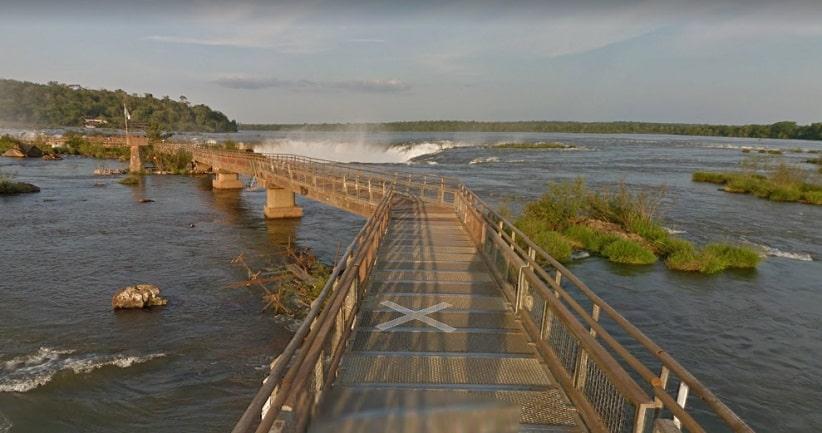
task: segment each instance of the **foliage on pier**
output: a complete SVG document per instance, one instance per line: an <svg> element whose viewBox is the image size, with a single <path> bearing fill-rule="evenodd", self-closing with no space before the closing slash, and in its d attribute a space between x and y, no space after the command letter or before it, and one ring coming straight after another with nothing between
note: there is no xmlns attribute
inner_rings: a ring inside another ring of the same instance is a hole
<svg viewBox="0 0 822 433"><path fill-rule="evenodd" d="M14 125L42 127L74 127L83 126L86 118L102 119L106 121L105 126L112 128L122 128L124 124L123 102L127 104L134 125L153 126L165 131L236 132L238 123L228 119L226 115L203 104L192 105L183 95L177 101L165 96L159 99L148 93L140 95L134 93L130 94L123 90L102 90L88 89L77 86L51 82L43 84L3 79L0 82L0 120Z"/></svg>
<svg viewBox="0 0 822 433"><path fill-rule="evenodd" d="M693 182L705 182L723 185L723 190L728 192L750 194L773 201L784 202L798 202L818 205L822 205L822 183L819 178L818 173L814 173L801 167L782 163L774 167L762 166L749 163L744 166L742 171L726 172L708 172L698 171L693 173L692 178Z"/></svg>
<svg viewBox="0 0 822 433"><path fill-rule="evenodd" d="M700 249L691 242L672 235L663 227L658 218L658 210L665 190L633 192L623 183L613 190L590 190L580 178L576 180L549 184L548 191L540 198L527 204L515 224L538 245L562 263L569 261L574 249L585 250L592 254L599 255L615 263L638 265L651 264L662 258L668 268L675 270L714 273L730 268L755 268L760 260L759 252L747 246L714 243Z"/></svg>

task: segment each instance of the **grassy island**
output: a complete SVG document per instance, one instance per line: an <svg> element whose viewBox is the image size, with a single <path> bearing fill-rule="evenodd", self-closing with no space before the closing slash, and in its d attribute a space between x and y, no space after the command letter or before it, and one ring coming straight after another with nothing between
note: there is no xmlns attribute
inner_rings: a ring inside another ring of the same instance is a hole
<svg viewBox="0 0 822 433"><path fill-rule="evenodd" d="M792 166L782 163L776 167L763 172L752 170L733 172L694 172L691 179L695 182L705 182L723 185L723 190L728 192L750 194L773 201L784 202L798 202L817 205L822 205L822 184L812 179L813 173L796 166Z"/></svg>
<svg viewBox="0 0 822 433"><path fill-rule="evenodd" d="M755 268L761 259L760 254L748 246L714 243L701 248L688 241L670 234L655 217L663 193L633 193L624 184L613 190L596 191L589 189L581 179L576 181L552 183L542 197L526 205L522 213L516 220L515 224L542 248L560 262L569 262L574 250L585 250L592 254L602 256L615 263L638 265L651 264L663 258L667 267L674 270L708 273L715 273L730 268Z"/></svg>
<svg viewBox="0 0 822 433"><path fill-rule="evenodd" d="M502 143L494 145L493 147L499 149L520 149L524 150L541 149L571 149L577 147L573 145L556 142L546 142L526 143L522 143L512 142L510 143Z"/></svg>

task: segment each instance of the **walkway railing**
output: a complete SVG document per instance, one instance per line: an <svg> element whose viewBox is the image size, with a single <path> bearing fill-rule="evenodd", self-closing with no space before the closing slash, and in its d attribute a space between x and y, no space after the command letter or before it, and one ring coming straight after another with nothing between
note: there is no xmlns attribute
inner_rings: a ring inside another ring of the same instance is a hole
<svg viewBox="0 0 822 433"><path fill-rule="evenodd" d="M679 363L590 289L567 269L484 202L466 186L447 179L421 175L392 173L296 155L264 154L196 148L196 153L208 152L209 157L225 160L235 159L274 172L280 181L293 181L306 186L316 186L374 204L376 209L335 267L328 282L312 305L307 317L273 367L271 372L234 429L232 433L267 433L278 417L301 433L305 430L324 392L333 381L377 250L386 231L393 195L410 195L427 201L453 205L463 224L486 259L541 356L575 406L589 430L595 433L640 433L652 431L655 422L663 420L686 432L705 433L704 420L711 417L713 424L733 433L753 433L752 429ZM694 411L700 411L702 422L694 418ZM699 398L688 400L689 392Z"/></svg>
<svg viewBox="0 0 822 433"><path fill-rule="evenodd" d="M258 433L268 433L276 420L282 415L300 432L305 431L309 419L314 412L322 394L333 381L363 295L364 284L375 263L377 250L387 229L393 193L389 191L337 263L317 299L313 301L305 319L283 352L277 359L269 375L232 432L243 433L254 431ZM284 413L286 405L291 414Z"/></svg>
<svg viewBox="0 0 822 433"><path fill-rule="evenodd" d="M456 204L457 211L474 240L482 249L524 325L551 370L579 410L590 430L614 433L631 431L639 433L650 429L654 420L671 419L674 426L687 432L704 433L707 429L691 415L697 410L713 416L718 427L736 433L753 433L752 429L705 386L672 357L597 295L572 273L496 212L467 187L461 185ZM699 405L694 408L687 406L689 392L697 396ZM668 390L676 388L676 398ZM648 399L647 392L653 396L653 400ZM622 366L630 369L627 375Z"/></svg>

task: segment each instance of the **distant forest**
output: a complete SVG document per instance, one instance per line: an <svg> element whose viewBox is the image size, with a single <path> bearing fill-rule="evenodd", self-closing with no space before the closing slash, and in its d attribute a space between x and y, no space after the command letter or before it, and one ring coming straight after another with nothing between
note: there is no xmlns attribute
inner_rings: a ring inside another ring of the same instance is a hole
<svg viewBox="0 0 822 433"><path fill-rule="evenodd" d="M237 121L230 120L222 113L202 104L192 105L185 96L180 96L178 100L173 100L167 96L158 99L148 93L141 96L120 90L95 90L54 82L43 84L4 79L0 79L0 122L15 126L52 127L75 127L84 125L84 118L101 118L107 121L105 127L123 128L124 124L123 102L127 104L133 124L140 127L171 131L228 132L237 131Z"/></svg>
<svg viewBox="0 0 822 433"><path fill-rule="evenodd" d="M799 126L796 122L784 121L768 125L730 125L624 122L576 122L542 121L491 122L473 121L409 121L405 122L365 123L281 124L240 124L240 130L301 130L316 131L363 130L397 132L496 132L579 133L613 133L658 134L764 138L822 140L822 122Z"/></svg>

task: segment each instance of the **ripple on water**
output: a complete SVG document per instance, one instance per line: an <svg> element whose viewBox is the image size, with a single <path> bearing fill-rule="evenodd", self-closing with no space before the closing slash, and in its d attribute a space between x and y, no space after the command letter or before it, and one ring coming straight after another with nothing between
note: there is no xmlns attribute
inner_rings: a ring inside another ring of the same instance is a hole
<svg viewBox="0 0 822 433"><path fill-rule="evenodd" d="M98 369L111 366L121 368L126 368L166 356L163 352L146 355L130 355L124 354L102 355L92 353L84 354L76 354L75 350L41 347L37 352L12 358L1 363L4 374L0 379L0 392L14 392L21 393L30 391L45 385L52 381L59 372L71 372L78 375L90 373Z"/></svg>

